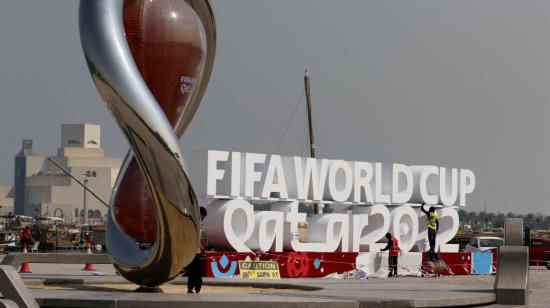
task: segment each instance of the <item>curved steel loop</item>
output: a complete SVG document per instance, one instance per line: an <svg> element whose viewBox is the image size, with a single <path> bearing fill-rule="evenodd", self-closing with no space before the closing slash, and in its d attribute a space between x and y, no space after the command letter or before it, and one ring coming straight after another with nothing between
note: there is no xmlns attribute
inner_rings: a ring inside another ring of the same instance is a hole
<svg viewBox="0 0 550 308"><path fill-rule="evenodd" d="M92 77L99 92L131 146L131 151L127 154L111 199L110 211L107 220L107 246L118 272L129 281L146 286L157 286L175 278L184 266L192 260L197 251L200 220L197 200L186 172L177 136L181 135L190 122L199 104L209 79L213 63L215 47L215 31L213 13L207 0L180 0L193 9L201 25L203 32L202 40L206 50L192 91L175 126L176 133L142 77L134 61L126 39L122 17L124 0L81 0L79 12L79 22L82 47ZM156 236L153 245L144 246L120 228L113 213L113 204L121 181L124 177L134 155L144 177L153 202L155 212Z"/></svg>

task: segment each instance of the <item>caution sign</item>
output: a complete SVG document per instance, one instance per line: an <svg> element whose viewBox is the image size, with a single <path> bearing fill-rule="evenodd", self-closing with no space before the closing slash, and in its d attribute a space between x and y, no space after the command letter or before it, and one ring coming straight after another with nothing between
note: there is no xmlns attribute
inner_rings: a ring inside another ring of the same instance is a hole
<svg viewBox="0 0 550 308"><path fill-rule="evenodd" d="M240 261L238 262L240 273L240 277L248 279L280 279L279 264L275 261Z"/></svg>

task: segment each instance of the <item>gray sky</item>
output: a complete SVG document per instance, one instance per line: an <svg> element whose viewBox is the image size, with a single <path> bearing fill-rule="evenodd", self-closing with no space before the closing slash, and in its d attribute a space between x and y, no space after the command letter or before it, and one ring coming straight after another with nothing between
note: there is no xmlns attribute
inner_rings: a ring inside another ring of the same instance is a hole
<svg viewBox="0 0 550 308"><path fill-rule="evenodd" d="M308 68L311 74L316 132L319 139L319 157L353 160L428 164L471 169L476 173L477 188L468 200L467 210L481 211L486 200L489 211L525 213L530 211L550 214L546 196L550 181L548 173L550 96L550 1L418 1L218 0L212 1L218 28L218 48L212 79L198 113L181 143L183 149L219 149L272 154L303 88L303 69ZM19 151L22 138L34 138L36 152L45 155L54 154L59 144L61 124L86 122L102 124L102 142L107 154L122 156L129 147L99 97L86 68L78 35L77 11L78 1L60 0L2 1L0 14L0 185L11 185L13 181L13 157ZM282 154L305 154L305 107L300 107L278 152Z"/></svg>

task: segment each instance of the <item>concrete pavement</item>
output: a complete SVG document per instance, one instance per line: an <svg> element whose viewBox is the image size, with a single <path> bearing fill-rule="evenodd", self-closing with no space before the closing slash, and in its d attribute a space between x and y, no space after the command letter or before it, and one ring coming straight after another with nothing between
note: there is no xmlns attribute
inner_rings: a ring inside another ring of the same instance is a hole
<svg viewBox="0 0 550 308"><path fill-rule="evenodd" d="M494 302L495 297L493 292L494 276L459 276L434 278L402 277L388 279L378 278L365 280L305 279L261 280L221 279L205 279L206 286L201 294L184 294L186 278L179 278L170 285L181 289L181 294L147 294L129 292L135 287L116 275L112 265L95 265L96 273L81 271L82 265L58 264L31 264L32 274L20 274L41 306L46 307L183 307L256 307L260 305L264 307L427 307L436 307L468 305L489 305ZM546 307L550 300L550 271L542 267L531 269L530 304L534 307ZM52 278L65 283L43 286L43 282L51 282ZM101 288L90 286L110 286Z"/></svg>

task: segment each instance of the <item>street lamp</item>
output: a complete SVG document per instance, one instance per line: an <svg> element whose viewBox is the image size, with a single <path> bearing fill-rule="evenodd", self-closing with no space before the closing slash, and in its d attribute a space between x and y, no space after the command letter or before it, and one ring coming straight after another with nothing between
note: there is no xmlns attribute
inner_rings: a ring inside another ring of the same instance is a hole
<svg viewBox="0 0 550 308"><path fill-rule="evenodd" d="M83 220L82 224L86 224L87 218L87 189L86 191L87 184L89 180L89 176L85 174L86 176L83 181L84 186L83 193L84 193L83 200Z"/></svg>
<svg viewBox="0 0 550 308"><path fill-rule="evenodd" d="M84 192L83 201L83 209L84 213L83 218L83 224L87 224L88 219L87 202L87 182L88 184L90 178L95 177L96 177L96 172L94 171L90 171L88 170L83 174L85 177L83 181L84 186L83 187L83 194Z"/></svg>

